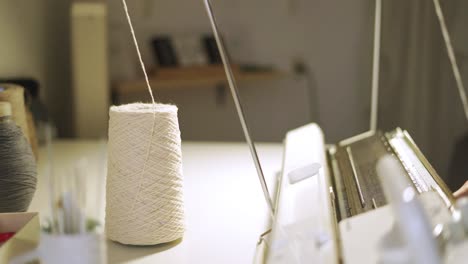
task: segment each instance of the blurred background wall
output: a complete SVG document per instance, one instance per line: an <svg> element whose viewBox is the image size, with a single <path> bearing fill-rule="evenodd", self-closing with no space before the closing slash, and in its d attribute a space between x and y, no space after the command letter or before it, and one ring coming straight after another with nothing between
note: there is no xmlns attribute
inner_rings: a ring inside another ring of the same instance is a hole
<svg viewBox="0 0 468 264"><path fill-rule="evenodd" d="M310 121L313 115L322 119L322 125L331 142L364 130L367 120L367 105L358 104L357 94L353 92L361 85L369 86L368 69L362 70L355 63L368 65L370 60L366 50L370 45L370 25L365 25L371 17L368 1L361 1L337 9L335 1L322 1L316 4L305 1L281 1L273 3L261 0L256 2L246 1L215 1L214 5L232 55L235 61L269 64L290 72L294 63L300 61L305 62L313 73L313 84L318 90L318 112L310 113L311 106L301 106L305 112L291 127ZM70 50L70 1L43 0L33 1L0 1L3 22L0 28L4 38L0 55L4 58L0 63L0 72L5 76L31 76L38 79L43 87L41 93L56 123L61 136L73 136L72 117ZM139 0L128 1L146 62L150 67L153 61L148 42L152 34L172 32L182 33L191 32L209 32L209 26L202 3L196 1ZM120 1L108 1L109 11L109 47L111 80L131 79L140 75ZM285 111L300 98L304 99L305 89L309 89L301 78L293 78L278 85L288 90L298 90L289 98L281 96L284 104L273 107ZM276 98L266 93L266 101ZM298 111L293 111L289 118L294 119ZM264 138L279 140L277 135ZM299 100L302 105L312 100ZM267 82L266 86L279 86ZM266 104L264 109L273 109ZM346 122L346 129L340 128ZM212 95L205 100L214 99ZM361 60L361 54L367 54ZM254 108L261 109L261 105Z"/></svg>
<svg viewBox="0 0 468 264"><path fill-rule="evenodd" d="M70 49L70 0L39 0L35 1L21 0L0 0L0 74L0 78L25 77L31 77L38 80L41 86L40 92L42 99L47 106L60 136L69 136L73 135L72 121L71 74Z"/></svg>
<svg viewBox="0 0 468 264"><path fill-rule="evenodd" d="M241 1L213 1L213 6L233 60L240 63L268 64L285 71L292 71L294 63L301 61L307 65L313 75L309 85L299 78L290 78L277 83L271 82L255 85L260 87L245 86L240 96L245 97L248 117L255 118L253 133L258 139L280 141L287 129L319 119L329 141L335 141L366 130L368 102L359 102L357 91L362 85L370 90L371 30L372 8L371 1L363 0L350 2L338 1L304 1L300 0L282 1ZM154 33L168 33L211 32L202 1L166 0L144 1L130 1L129 6L132 11L137 32L143 46L145 61L151 64L153 60L147 44ZM133 60L136 66L136 60L120 1L111 1L109 7L111 57L121 58L121 63L112 64L111 72L116 79L122 76L132 76L137 67L130 67L124 63ZM236 115L231 115L225 120L215 119L214 125L225 126L237 121ZM210 91L203 96L204 100L208 104L214 100L214 92ZM212 111L228 111L224 108L232 109L231 104L210 109ZM241 140L242 136L239 126L234 124L233 128L238 136L234 139ZM317 89L316 98L307 98L311 96L310 89ZM276 122L270 117L276 114L279 118ZM212 137L217 137L219 131L213 131ZM263 93L257 93L254 89L263 89ZM261 127L268 127L266 131L261 131ZM314 107L306 104L319 104ZM280 118L287 114L288 118Z"/></svg>
<svg viewBox="0 0 468 264"><path fill-rule="evenodd" d="M212 1L232 58L236 62L270 66L287 74L279 79L241 84L241 94L255 139L261 141L281 141L285 131L309 122L318 122L324 130L328 142L335 142L368 129L374 0L343 1L331 0L284 0L278 1L256 0ZM420 0L414 1L396 0L384 2L382 43L380 128L389 129L399 126L409 130L415 140L442 175L446 176L455 142L468 130L463 115L431 1ZM41 82L41 96L47 107L61 137L75 137L74 108L71 51L71 0L0 0L0 77L25 76L36 78ZM180 121L184 140L243 140L240 128L228 90L215 87L196 89L171 89L155 91L159 101L176 103L180 109ZM128 3L146 64L151 68L155 64L149 40L156 34L189 34L210 32L202 1L174 0L133 0ZM107 5L108 47L110 87L102 87L109 90L122 82L142 78L121 5L121 0L103 1ZM444 8L464 78L467 82L468 34L465 27L468 18L466 1L444 1ZM113 100L115 104L150 98L144 91ZM299 74L298 65L304 65L309 71L309 75Z"/></svg>

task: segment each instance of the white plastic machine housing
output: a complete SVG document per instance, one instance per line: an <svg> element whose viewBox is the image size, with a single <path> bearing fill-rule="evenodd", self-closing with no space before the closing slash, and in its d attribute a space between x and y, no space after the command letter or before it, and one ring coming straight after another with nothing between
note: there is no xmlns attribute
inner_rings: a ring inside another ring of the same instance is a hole
<svg viewBox="0 0 468 264"><path fill-rule="evenodd" d="M326 156L326 148L323 134L319 126L314 123L291 131L286 135L282 174L279 180L280 185L276 197L276 208L272 231L269 241L268 252L266 256L266 263L311 263L312 259L316 263L338 263L338 247L336 238L335 218L332 214L336 211L332 208L332 201L329 190L330 180ZM294 180L289 176L301 174L300 181ZM310 168L316 168L315 172L310 172ZM306 175L308 168L311 175Z"/></svg>
<svg viewBox="0 0 468 264"><path fill-rule="evenodd" d="M390 205L383 206L371 211L348 218L338 222L335 214L334 195L331 183L331 176L328 170L325 141L320 127L315 124L310 124L288 132L286 136L283 163L283 169L279 180L275 203L276 209L272 226L271 233L259 247L263 257L257 258L257 262L266 263L321 263L370 264L379 263L383 252L392 248L385 248L381 242L385 239L392 238L392 234L398 227L395 223L405 224L412 220L412 216L403 217L397 221ZM450 212L447 208L443 199L434 190L419 194L418 197L432 225L439 223L447 223L451 218ZM443 263L465 263L468 250L468 241L448 247L443 257Z"/></svg>

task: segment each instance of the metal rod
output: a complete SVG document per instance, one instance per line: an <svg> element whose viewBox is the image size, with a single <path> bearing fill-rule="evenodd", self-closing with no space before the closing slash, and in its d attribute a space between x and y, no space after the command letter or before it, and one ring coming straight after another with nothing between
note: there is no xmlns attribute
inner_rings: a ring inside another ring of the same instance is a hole
<svg viewBox="0 0 468 264"><path fill-rule="evenodd" d="M433 0L434 5L436 14L440 25L442 34L447 51L450 62L458 90L461 101L463 106L465 117L468 121L468 101L465 88L463 82L457 62L447 26L445 20L439 0Z"/></svg>
<svg viewBox="0 0 468 264"><path fill-rule="evenodd" d="M378 116L378 104L379 82L380 58L381 26L382 4L382 0L375 0L375 12L374 31L373 54L372 77L372 85L371 102L370 125L370 130L375 132L377 128Z"/></svg>
<svg viewBox="0 0 468 264"><path fill-rule="evenodd" d="M351 165L354 178L355 182L359 195L360 201L363 209L364 208L365 208L366 203L364 198L362 189L359 181L355 164L353 155L350 147L347 147L346 149L348 156Z"/></svg>
<svg viewBox="0 0 468 264"><path fill-rule="evenodd" d="M255 146L251 138L248 126L247 126L237 87L235 79L232 71L230 62L225 50L224 44L221 38L212 8L209 0L204 0L205 6L219 51L221 57L228 82L231 92L245 137L249 147L252 157L254 161L257 172L262 189L268 206L273 215L274 213L274 208L268 188L258 156Z"/></svg>

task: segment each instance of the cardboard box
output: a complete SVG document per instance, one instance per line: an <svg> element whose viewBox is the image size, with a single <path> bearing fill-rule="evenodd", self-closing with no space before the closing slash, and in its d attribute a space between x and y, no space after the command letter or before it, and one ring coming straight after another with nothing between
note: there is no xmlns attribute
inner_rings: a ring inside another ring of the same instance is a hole
<svg viewBox="0 0 468 264"><path fill-rule="evenodd" d="M38 246L40 235L40 226L38 213L32 213L29 212L25 213L0 213L0 233L15 232L16 234L5 243L0 246L0 263L7 263L14 257L32 250Z"/></svg>

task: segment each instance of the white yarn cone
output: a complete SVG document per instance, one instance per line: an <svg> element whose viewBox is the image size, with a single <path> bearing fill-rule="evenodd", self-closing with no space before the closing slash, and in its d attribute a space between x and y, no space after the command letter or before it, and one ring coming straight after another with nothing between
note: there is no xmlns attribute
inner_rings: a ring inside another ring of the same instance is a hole
<svg viewBox="0 0 468 264"><path fill-rule="evenodd" d="M109 151L106 204L106 234L109 239L125 244L138 245L151 245L169 242L181 238L184 231L183 184L181 154L181 142L177 114L177 107L172 105L135 103L121 106L111 106L110 111L108 152Z"/></svg>

